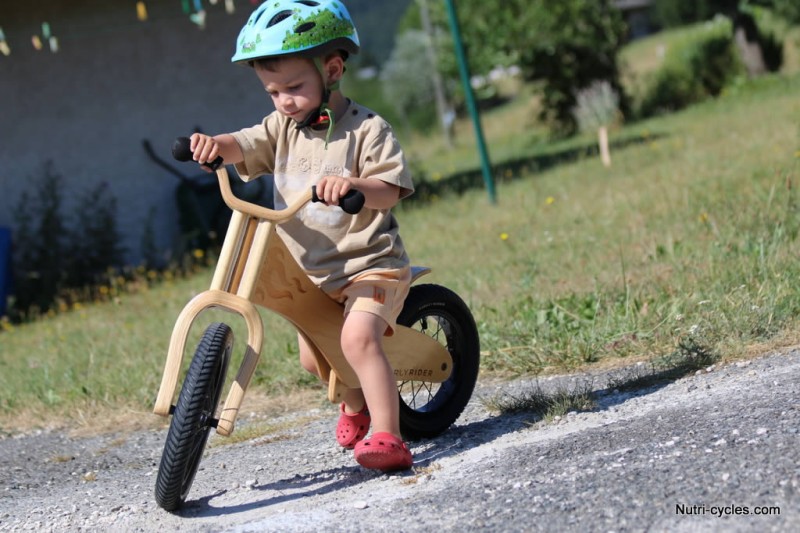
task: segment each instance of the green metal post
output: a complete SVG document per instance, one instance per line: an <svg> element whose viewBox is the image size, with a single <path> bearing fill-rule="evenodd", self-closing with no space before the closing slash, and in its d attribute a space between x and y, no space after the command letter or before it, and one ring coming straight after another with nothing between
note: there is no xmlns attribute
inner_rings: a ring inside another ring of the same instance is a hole
<svg viewBox="0 0 800 533"><path fill-rule="evenodd" d="M465 93L466 101L475 131L481 163L484 182L488 192L489 199L492 204L496 204L496 193L488 154L483 135L479 114L471 84L469 68L464 51L460 28L453 0L446 0L448 14L463 86Z"/></svg>

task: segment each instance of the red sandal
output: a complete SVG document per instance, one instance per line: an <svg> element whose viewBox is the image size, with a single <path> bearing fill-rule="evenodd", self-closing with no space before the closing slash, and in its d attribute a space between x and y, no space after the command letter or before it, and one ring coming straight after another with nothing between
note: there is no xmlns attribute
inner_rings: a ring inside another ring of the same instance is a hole
<svg viewBox="0 0 800 533"><path fill-rule="evenodd" d="M336 434L337 442L342 446L346 448L351 449L367 435L371 420L366 404L360 412L351 414L345 412L345 405L343 401L340 405L340 417L337 425Z"/></svg>
<svg viewBox="0 0 800 533"><path fill-rule="evenodd" d="M370 438L359 442L355 446L354 454L357 461L362 467L380 470L385 472L410 469L413 463L412 455L406 444L399 438L389 432L379 432L373 434Z"/></svg>

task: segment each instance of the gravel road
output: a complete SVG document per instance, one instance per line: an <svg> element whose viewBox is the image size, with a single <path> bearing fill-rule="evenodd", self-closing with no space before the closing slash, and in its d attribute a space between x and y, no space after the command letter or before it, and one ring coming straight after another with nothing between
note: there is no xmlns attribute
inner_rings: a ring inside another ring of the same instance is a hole
<svg viewBox="0 0 800 533"><path fill-rule="evenodd" d="M412 443L416 464L412 472L388 475L365 470L334 442L335 407L297 412L283 418L276 433L222 446L224 439L214 436L183 511L174 515L163 511L153 502L153 485L165 434L163 430L75 439L53 431L3 438L0 443L0 531L223 531L227 532L374 531L800 531L800 349L715 367L675 381L628 393L607 389L610 375L600 373L498 383L481 383L464 415L452 429L434 440ZM571 413L558 420L539 421L526 414L496 416L488 412L482 399L522 393L535 387L563 389L586 383L596 389L597 406L590 412Z"/></svg>

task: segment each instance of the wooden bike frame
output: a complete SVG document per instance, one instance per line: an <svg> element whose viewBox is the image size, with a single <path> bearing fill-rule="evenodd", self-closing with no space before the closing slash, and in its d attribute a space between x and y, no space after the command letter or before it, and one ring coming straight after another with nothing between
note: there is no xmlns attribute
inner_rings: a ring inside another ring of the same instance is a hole
<svg viewBox="0 0 800 533"><path fill-rule="evenodd" d="M311 191L284 210L277 211L244 201L232 195L227 170L222 166L217 173L223 198L233 213L209 290L194 297L181 312L173 329L161 384L153 411L156 415L169 416L172 408L189 332L196 318L206 309L219 308L241 315L247 326L248 334L246 350L240 367L221 410L216 432L225 436L231 434L247 388L259 358L264 338L264 327L256 305L272 310L290 321L307 342L314 353L319 376L328 384L328 400L338 404L348 389L360 387L356 374L345 359L340 346L340 335L344 321L343 306L330 298L309 279L290 254L275 230L275 225L290 219L313 197ZM452 368L452 358L446 348L436 340L416 330L397 325L393 336L384 338L384 350L399 382L411 380L440 383L449 378ZM415 269L416 278L428 269Z"/></svg>

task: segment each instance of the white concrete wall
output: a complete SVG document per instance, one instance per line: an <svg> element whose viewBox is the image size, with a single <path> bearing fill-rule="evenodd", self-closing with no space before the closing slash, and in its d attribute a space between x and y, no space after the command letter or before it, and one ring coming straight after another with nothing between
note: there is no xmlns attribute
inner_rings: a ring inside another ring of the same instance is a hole
<svg viewBox="0 0 800 533"><path fill-rule="evenodd" d="M102 181L108 182L119 203L119 219L131 262L139 259L143 225L150 208L155 206L159 248L169 249L176 241L178 232L174 192L179 181L148 160L141 145L142 139L149 139L159 153L168 158L173 138L190 134L197 125L210 134L256 124L272 107L251 70L230 64L237 34L253 7L249 0L236 0L236 14L226 14L221 0L213 7L208 0L202 2L208 9L206 30L201 30L182 12L180 0L147 0L149 22L137 21L134 1L84 0L39 0L35 2L0 2L0 22L12 51L9 57L0 56L0 226L15 226L12 211L33 177L42 174L45 161L52 160L56 171L63 176L69 202ZM57 53L33 50L30 35L41 32L42 21L48 21L61 46ZM181 168L190 174L200 173L188 164Z"/></svg>

